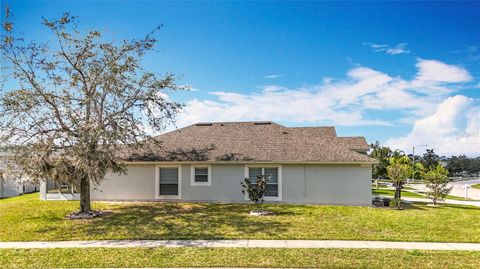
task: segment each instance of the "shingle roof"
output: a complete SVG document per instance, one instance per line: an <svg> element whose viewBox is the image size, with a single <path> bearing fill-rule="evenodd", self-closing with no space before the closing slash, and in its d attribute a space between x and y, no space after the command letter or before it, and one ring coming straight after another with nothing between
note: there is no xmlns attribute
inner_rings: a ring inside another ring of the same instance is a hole
<svg viewBox="0 0 480 269"><path fill-rule="evenodd" d="M351 138L352 144L350 145L350 139L338 138L334 127L298 127L290 128L271 122L216 122L214 123L198 123L160 135L154 138L159 144L149 143L149 147L131 152L122 154L124 160L129 161L232 161L273 162L317 162L334 163L338 162L367 163L372 163L376 160L355 151L359 146L368 147L363 137L364 144L357 138Z"/></svg>
<svg viewBox="0 0 480 269"><path fill-rule="evenodd" d="M352 150L354 150L360 152L367 152L370 148L364 137L338 137L339 142L346 147Z"/></svg>

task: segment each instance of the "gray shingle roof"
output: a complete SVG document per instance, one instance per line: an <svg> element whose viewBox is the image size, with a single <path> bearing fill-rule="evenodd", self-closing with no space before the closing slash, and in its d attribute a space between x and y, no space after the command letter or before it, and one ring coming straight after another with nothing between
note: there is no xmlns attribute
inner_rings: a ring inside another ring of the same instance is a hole
<svg viewBox="0 0 480 269"><path fill-rule="evenodd" d="M129 161L237 161L268 162L312 162L335 163L339 162L358 163L372 163L376 160L355 151L359 148L369 148L364 138L338 138L334 127L296 127L290 128L271 122L216 122L214 123L198 123L160 135L154 138L159 144L150 143L148 147L132 152L122 154L124 160Z"/></svg>
<svg viewBox="0 0 480 269"><path fill-rule="evenodd" d="M367 152L370 148L364 137L338 137L339 142L344 146L352 150L354 150L358 152Z"/></svg>

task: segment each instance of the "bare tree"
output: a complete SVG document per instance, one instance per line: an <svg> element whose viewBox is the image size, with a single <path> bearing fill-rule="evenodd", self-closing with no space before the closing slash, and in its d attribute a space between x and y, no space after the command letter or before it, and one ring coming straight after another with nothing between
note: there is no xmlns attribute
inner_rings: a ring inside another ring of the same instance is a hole
<svg viewBox="0 0 480 269"><path fill-rule="evenodd" d="M173 121L182 104L169 101L167 92L185 88L176 85L172 74L160 75L147 71L143 68L141 60L155 45L154 30L144 38L117 42L104 38L102 32L94 30L80 31L75 17L66 12L60 19L49 20L44 18L43 23L53 34L55 40L54 44L26 41L15 31L8 8L4 17L1 48L4 65L3 74L8 77L1 86L0 100L0 142L10 153L17 169L36 180L49 179L68 182L80 189L80 214L92 213L90 202L90 184L96 185L103 180L107 172L124 173L127 167L115 156L118 151L139 147L149 136L148 128L158 132Z"/></svg>

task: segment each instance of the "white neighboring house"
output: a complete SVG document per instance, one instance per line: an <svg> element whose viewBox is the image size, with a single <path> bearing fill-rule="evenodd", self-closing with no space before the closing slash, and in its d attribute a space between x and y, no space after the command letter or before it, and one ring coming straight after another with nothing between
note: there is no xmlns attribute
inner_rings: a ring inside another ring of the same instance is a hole
<svg viewBox="0 0 480 269"><path fill-rule="evenodd" d="M16 178L15 179L5 178L4 175L5 165L2 161L1 158L8 156L4 152L0 152L0 194L0 198L4 198L16 196L23 194L28 193L39 191L39 184L34 184L28 181L30 180L24 178L20 179Z"/></svg>
<svg viewBox="0 0 480 269"><path fill-rule="evenodd" d="M0 198L4 198L16 196L27 193L30 193L34 192L39 191L39 186L28 182L22 182L12 181L0 179Z"/></svg>

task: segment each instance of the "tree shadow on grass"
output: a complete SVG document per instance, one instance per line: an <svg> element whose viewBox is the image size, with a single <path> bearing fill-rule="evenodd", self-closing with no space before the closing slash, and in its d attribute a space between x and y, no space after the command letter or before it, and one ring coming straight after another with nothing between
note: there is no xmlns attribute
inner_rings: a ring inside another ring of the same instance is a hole
<svg viewBox="0 0 480 269"><path fill-rule="evenodd" d="M158 202L156 203L146 203L126 204L116 209L113 214L93 220L87 229L87 233L92 236L116 239L161 239L165 240L174 239L226 239L279 237L286 229L285 224L279 220L280 216L268 216L262 217L250 216L249 213L253 206L240 204L213 204L179 203Z"/></svg>
<svg viewBox="0 0 480 269"><path fill-rule="evenodd" d="M434 209L451 208L466 210L480 210L480 207L478 207L470 205L465 205L449 204L445 204L441 203L438 207L431 207Z"/></svg>
<svg viewBox="0 0 480 269"><path fill-rule="evenodd" d="M425 211L426 209L420 206L424 206L427 204L413 203L403 203L402 201L402 208L405 210L418 210Z"/></svg>

